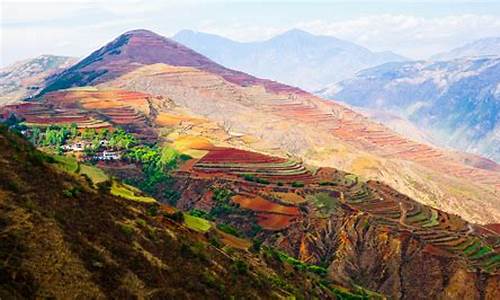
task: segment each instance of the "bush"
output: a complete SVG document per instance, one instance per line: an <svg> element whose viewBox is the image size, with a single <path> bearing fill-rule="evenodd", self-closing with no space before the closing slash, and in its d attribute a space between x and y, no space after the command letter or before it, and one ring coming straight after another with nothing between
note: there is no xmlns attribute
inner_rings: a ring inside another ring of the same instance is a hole
<svg viewBox="0 0 500 300"><path fill-rule="evenodd" d="M304 187L304 183L302 182L293 182L291 185L291 186L296 188L303 187Z"/></svg>
<svg viewBox="0 0 500 300"><path fill-rule="evenodd" d="M261 248L263 242L261 240L255 239L254 239L250 248L250 251L257 253L260 252Z"/></svg>
<svg viewBox="0 0 500 300"><path fill-rule="evenodd" d="M255 176L248 174L244 174L243 177L246 181L255 182L256 180Z"/></svg>
<svg viewBox="0 0 500 300"><path fill-rule="evenodd" d="M221 223L222 224L217 224L217 228L222 231L229 234L236 236L241 236L241 234L237 229L232 226L227 224Z"/></svg>
<svg viewBox="0 0 500 300"><path fill-rule="evenodd" d="M184 221L184 217L183 212L179 211L169 214L170 213L164 213L164 216L174 221L179 223L183 223Z"/></svg>
<svg viewBox="0 0 500 300"><path fill-rule="evenodd" d="M238 259L238 260L235 261L232 266L232 269L235 274L239 274L242 275L247 273L249 268L247 263L244 261Z"/></svg>
<svg viewBox="0 0 500 300"><path fill-rule="evenodd" d="M134 228L132 226L125 224L121 224L120 228L121 232L129 238L132 237L132 236L134 232Z"/></svg>
<svg viewBox="0 0 500 300"><path fill-rule="evenodd" d="M270 183L268 180L260 178L256 178L256 182L261 184L265 184L266 185Z"/></svg>
<svg viewBox="0 0 500 300"><path fill-rule="evenodd" d="M108 179L108 180L101 182L97 184L98 191L102 193L109 193L111 191L112 185L112 181Z"/></svg>
<svg viewBox="0 0 500 300"><path fill-rule="evenodd" d="M136 223L144 227L148 226L147 225L147 223L144 219L140 219L140 218L136 220Z"/></svg>
<svg viewBox="0 0 500 300"><path fill-rule="evenodd" d="M262 231L262 227L260 225L256 224L252 224L252 226L250 232L248 234L253 237L257 235L258 233Z"/></svg>
<svg viewBox="0 0 500 300"><path fill-rule="evenodd" d="M323 181L318 184L321 186L336 186L337 184L335 182L327 181Z"/></svg>
<svg viewBox="0 0 500 300"><path fill-rule="evenodd" d="M146 211L147 215L151 216L153 217L158 215L158 206L154 204L154 205L149 206Z"/></svg>
<svg viewBox="0 0 500 300"><path fill-rule="evenodd" d="M189 211L189 214L196 217L202 218L208 220L213 220L214 218L208 213L202 210L197 209L193 209Z"/></svg>
<svg viewBox="0 0 500 300"><path fill-rule="evenodd" d="M63 191L63 195L70 198L77 197L80 193L80 189L77 187L73 187L70 189L64 189Z"/></svg>

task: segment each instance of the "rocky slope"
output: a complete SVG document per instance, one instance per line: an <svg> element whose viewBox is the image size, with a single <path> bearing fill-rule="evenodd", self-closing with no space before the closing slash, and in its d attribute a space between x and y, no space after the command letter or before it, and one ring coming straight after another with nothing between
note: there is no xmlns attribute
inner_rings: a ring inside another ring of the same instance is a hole
<svg viewBox="0 0 500 300"><path fill-rule="evenodd" d="M463 156L409 140L339 104L321 99L298 89L224 68L195 52L177 43L147 31L141 30L127 33L95 52L80 63L50 80L48 88L44 92L57 88L95 84L100 88L112 88L142 92L168 99L193 114L217 122L231 135L249 134L267 142L267 146L257 150L266 151L281 149L317 166L332 166L359 174L367 178L379 179L422 202L444 210L464 216L468 220L483 223L495 223L500 219L498 189L500 185L500 177L496 163L482 163L481 159L467 159ZM161 107L156 113L163 112Z"/></svg>
<svg viewBox="0 0 500 300"><path fill-rule="evenodd" d="M354 106L375 110L387 111L409 120L418 128L428 133L436 143L464 151L475 153L500 162L500 95L499 91L500 77L500 58L484 58L482 59L460 59L444 62L417 62L388 64L361 72L354 78L334 85L319 92L323 96L342 101Z"/></svg>
<svg viewBox="0 0 500 300"><path fill-rule="evenodd" d="M268 78L311 91L319 89L327 84L351 77L359 70L391 61L401 61L406 59L391 52L373 52L358 45L329 36L317 36L301 30L294 29L264 41L241 43L215 35L187 30L181 31L171 38L190 48L227 67L246 72L262 78Z"/></svg>
<svg viewBox="0 0 500 300"><path fill-rule="evenodd" d="M0 72L0 106L22 100L38 93L44 86L45 78L61 71L75 63L77 59L70 57L48 55L43 55L36 58L22 61L1 69Z"/></svg>

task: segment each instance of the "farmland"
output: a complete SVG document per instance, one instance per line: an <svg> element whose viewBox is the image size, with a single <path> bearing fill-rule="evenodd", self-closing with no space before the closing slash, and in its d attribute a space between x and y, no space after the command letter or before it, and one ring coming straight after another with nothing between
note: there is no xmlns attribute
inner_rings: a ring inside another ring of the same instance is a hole
<svg viewBox="0 0 500 300"><path fill-rule="evenodd" d="M232 148L214 147L205 155L194 164L193 170L205 173L220 173L244 177L248 181L254 181L259 183L260 178L262 183L271 182L276 183L311 182L315 179L310 172L301 163L279 157L275 157L239 149Z"/></svg>

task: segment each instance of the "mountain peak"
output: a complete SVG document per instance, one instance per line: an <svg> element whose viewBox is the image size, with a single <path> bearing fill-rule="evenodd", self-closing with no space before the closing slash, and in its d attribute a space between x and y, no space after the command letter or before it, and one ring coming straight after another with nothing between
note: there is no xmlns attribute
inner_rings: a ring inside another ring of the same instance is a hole
<svg viewBox="0 0 500 300"><path fill-rule="evenodd" d="M273 38L307 38L314 37L314 35L308 32L297 28L293 28L278 35Z"/></svg>

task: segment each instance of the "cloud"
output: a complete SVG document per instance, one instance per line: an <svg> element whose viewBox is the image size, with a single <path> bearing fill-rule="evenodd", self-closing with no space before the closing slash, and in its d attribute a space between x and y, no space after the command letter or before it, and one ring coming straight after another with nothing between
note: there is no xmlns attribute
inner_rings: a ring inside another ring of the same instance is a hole
<svg viewBox="0 0 500 300"><path fill-rule="evenodd" d="M335 22L314 21L299 23L296 27L318 34L331 35L343 39L349 40L376 50L393 50L409 57L424 58L441 51L460 46L469 41L486 37L495 36L500 33L500 16L468 14L429 18L419 17L408 15L399 15L384 14L365 16L343 21Z"/></svg>

